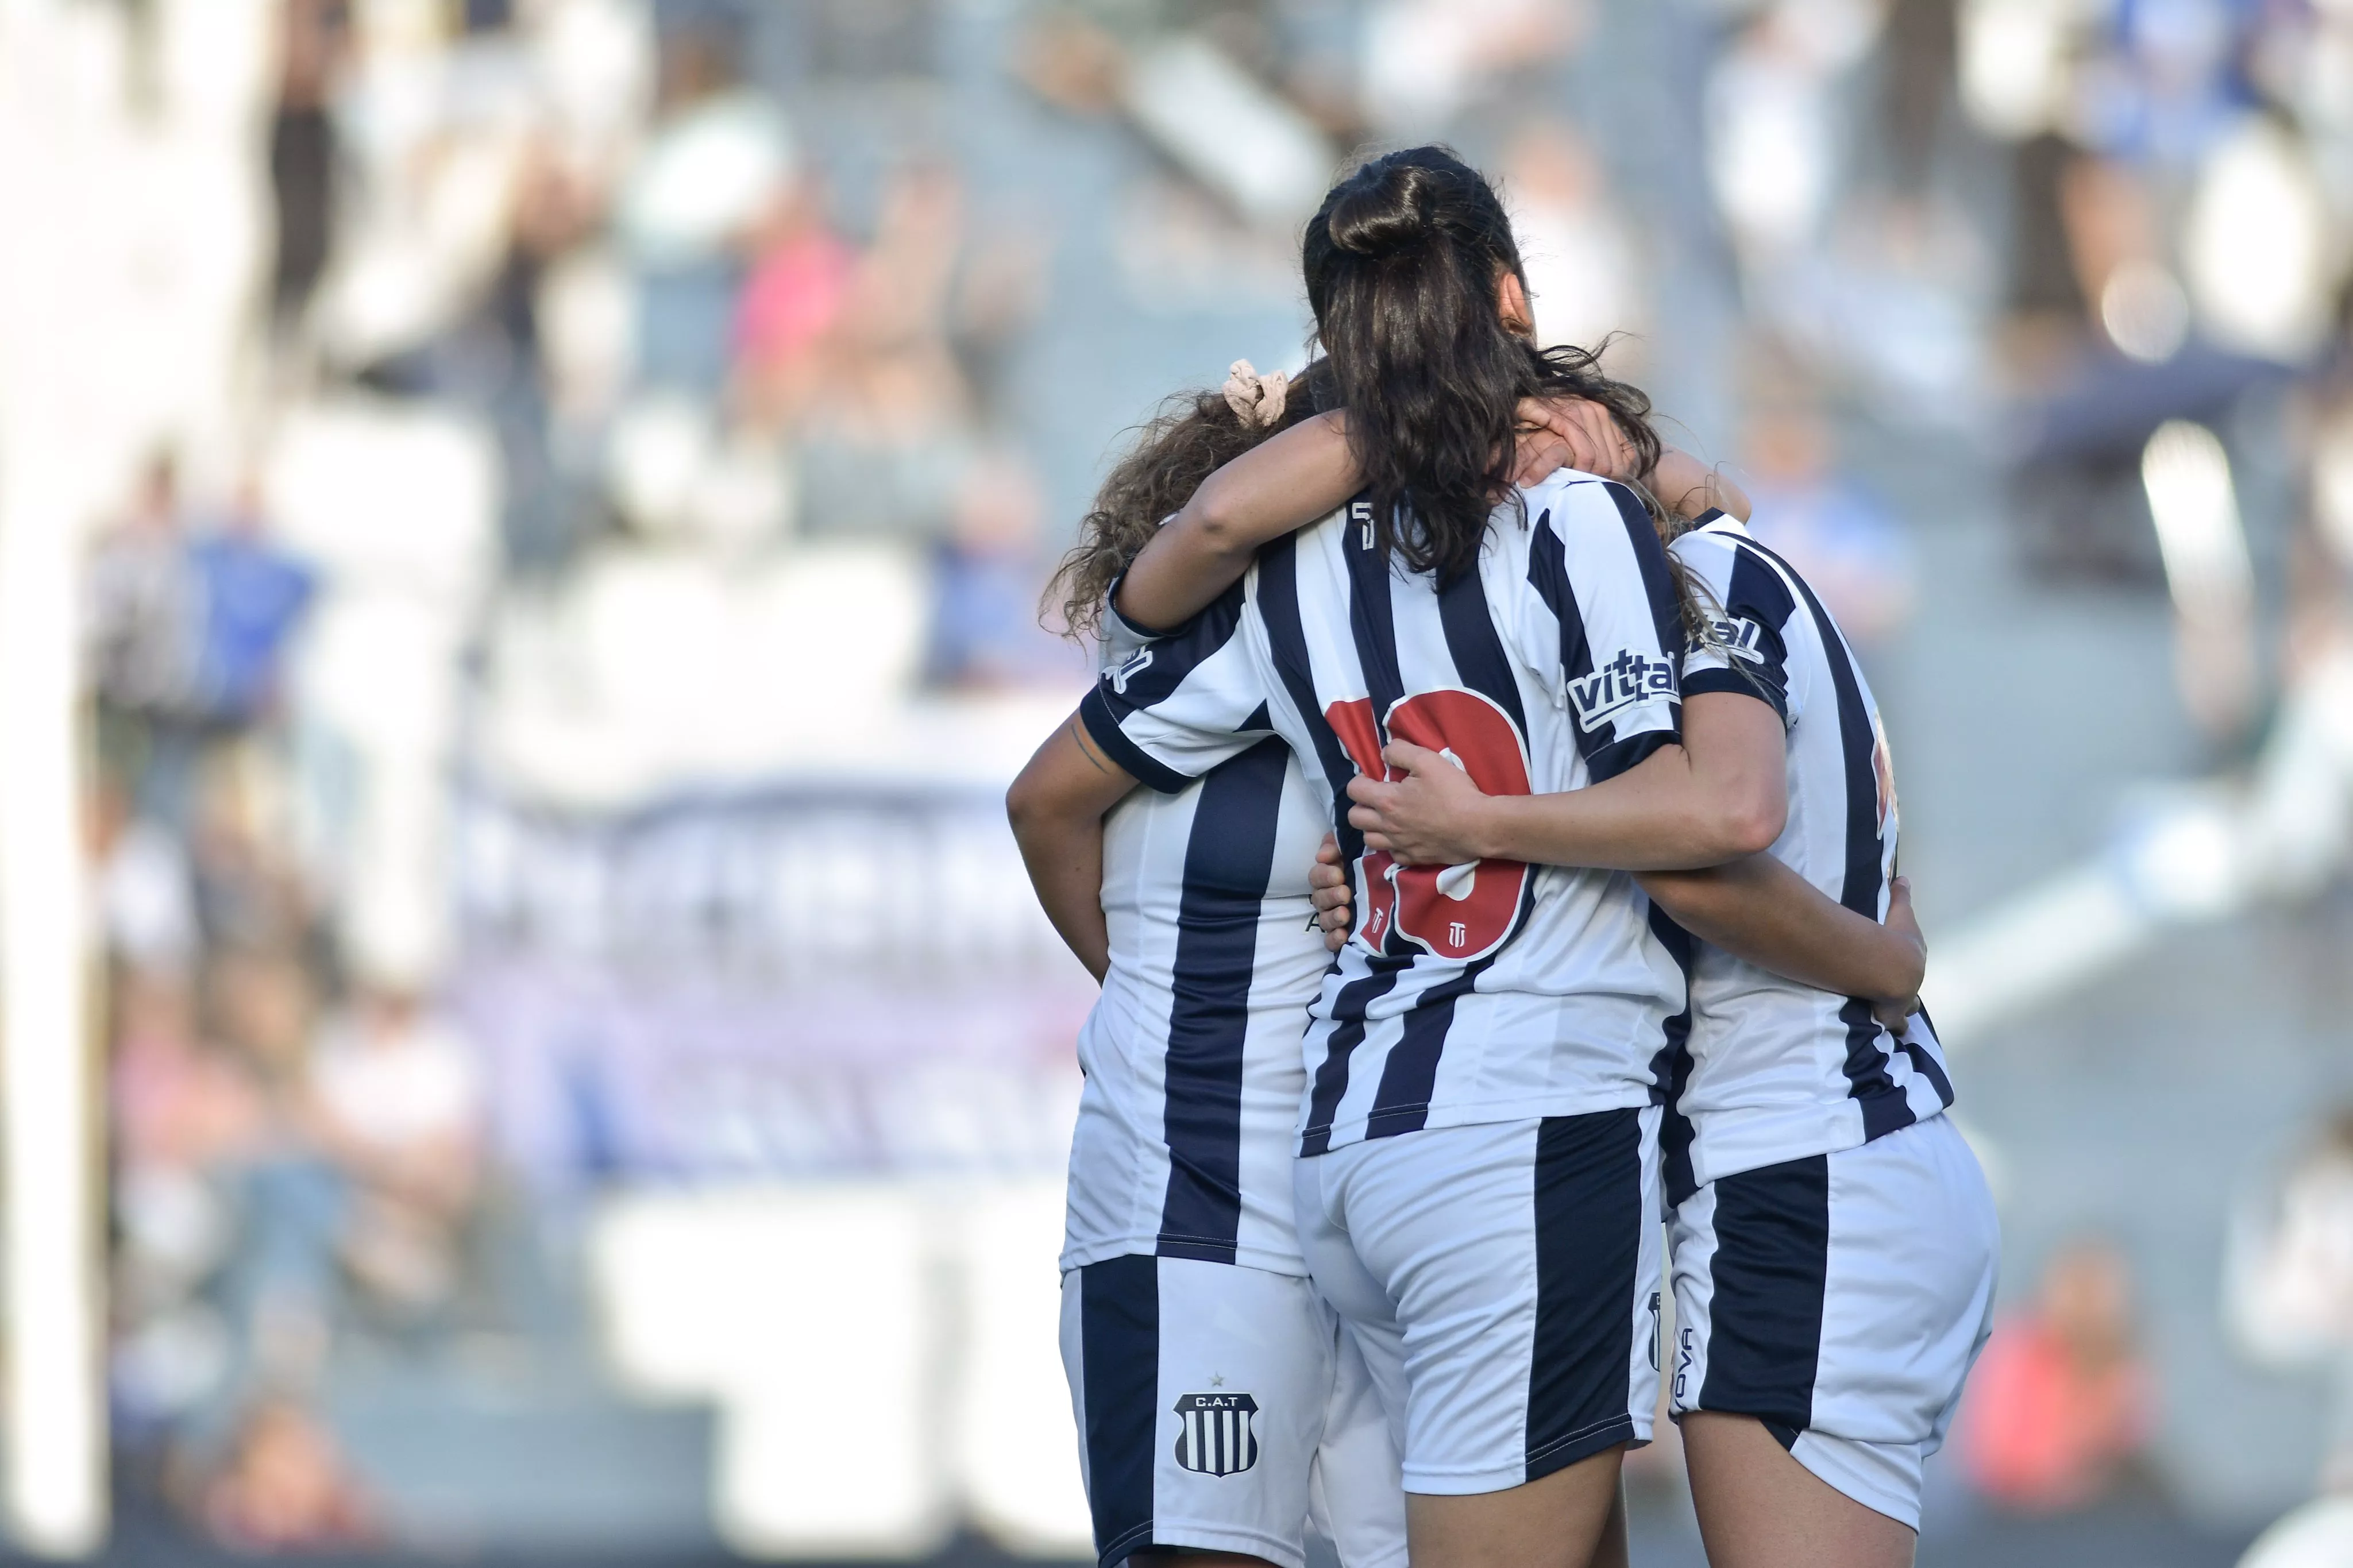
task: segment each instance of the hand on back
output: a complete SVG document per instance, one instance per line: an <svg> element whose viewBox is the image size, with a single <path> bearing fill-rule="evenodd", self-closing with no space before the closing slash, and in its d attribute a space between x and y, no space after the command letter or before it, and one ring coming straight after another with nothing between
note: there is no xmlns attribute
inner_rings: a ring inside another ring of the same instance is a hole
<svg viewBox="0 0 2353 1568"><path fill-rule="evenodd" d="M1534 485L1563 467L1620 480L1637 479L1638 453L1608 408L1586 398L1528 399L1521 400L1517 409L1518 432L1514 458L1513 483L1522 486Z"/></svg>

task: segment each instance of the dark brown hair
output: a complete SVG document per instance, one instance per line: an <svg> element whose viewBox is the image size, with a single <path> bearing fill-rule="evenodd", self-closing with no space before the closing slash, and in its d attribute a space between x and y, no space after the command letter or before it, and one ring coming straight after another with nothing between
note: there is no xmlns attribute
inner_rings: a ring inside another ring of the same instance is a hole
<svg viewBox="0 0 2353 1568"><path fill-rule="evenodd" d="M1449 579L1474 566L1493 506L1514 494L1510 479L1517 404L1525 397L1584 396L1609 408L1637 449L1642 473L1654 467L1661 450L1647 395L1602 374L1595 353L1574 348L1538 349L1503 322L1496 293L1504 273L1525 279L1508 216L1488 181L1443 147L1426 146L1385 154L1364 164L1334 185L1305 231L1302 260L1318 340L1330 360L1338 403L1348 410L1348 437L1372 502L1378 538L1411 568Z"/></svg>
<svg viewBox="0 0 2353 1568"><path fill-rule="evenodd" d="M1137 434L1131 448L1109 473L1081 523L1079 542L1063 557L1041 600L1041 617L1057 605L1066 634L1074 637L1095 634L1109 588L1170 516L1181 509L1211 474L1264 440L1331 406L1329 362L1318 359L1291 383L1282 415L1271 427L1243 421L1219 390L1176 394Z"/></svg>

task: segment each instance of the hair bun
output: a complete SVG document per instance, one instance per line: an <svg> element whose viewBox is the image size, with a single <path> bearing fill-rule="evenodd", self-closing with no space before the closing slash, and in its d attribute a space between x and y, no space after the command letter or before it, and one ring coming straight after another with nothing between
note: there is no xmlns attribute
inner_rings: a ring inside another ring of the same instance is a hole
<svg viewBox="0 0 2353 1568"><path fill-rule="evenodd" d="M1342 250L1370 258L1389 256L1427 242L1436 229L1440 194L1438 184L1427 169L1405 162L1389 162L1376 176L1341 196L1331 208L1327 226L1333 244Z"/></svg>

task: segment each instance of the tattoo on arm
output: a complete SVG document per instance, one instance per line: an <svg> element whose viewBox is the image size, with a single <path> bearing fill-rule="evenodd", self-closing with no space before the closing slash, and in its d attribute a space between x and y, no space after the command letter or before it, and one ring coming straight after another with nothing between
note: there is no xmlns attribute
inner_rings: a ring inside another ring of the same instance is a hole
<svg viewBox="0 0 2353 1568"><path fill-rule="evenodd" d="M1084 724L1074 715L1069 721L1069 727L1075 742L1082 754L1101 773L1110 777L1116 772L1099 752Z"/></svg>

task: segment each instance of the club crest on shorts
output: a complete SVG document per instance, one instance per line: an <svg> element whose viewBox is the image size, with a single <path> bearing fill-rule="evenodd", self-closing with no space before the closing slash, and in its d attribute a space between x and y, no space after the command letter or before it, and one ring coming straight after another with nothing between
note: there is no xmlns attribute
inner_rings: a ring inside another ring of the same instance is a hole
<svg viewBox="0 0 2353 1568"><path fill-rule="evenodd" d="M1182 1394L1174 1405L1180 1421L1174 1456L1182 1468L1216 1477L1248 1471L1259 1458L1260 1446L1253 1426L1259 1406L1249 1394L1204 1393Z"/></svg>

